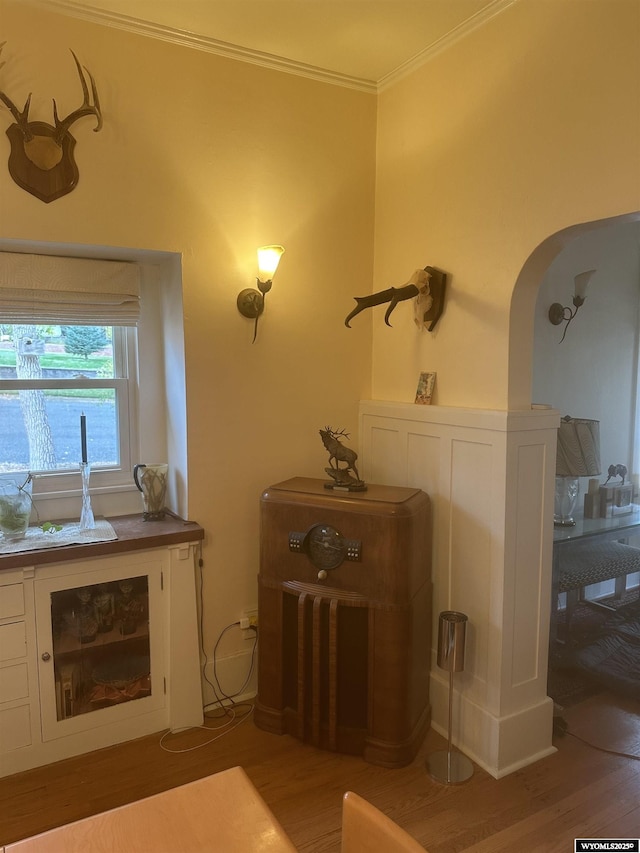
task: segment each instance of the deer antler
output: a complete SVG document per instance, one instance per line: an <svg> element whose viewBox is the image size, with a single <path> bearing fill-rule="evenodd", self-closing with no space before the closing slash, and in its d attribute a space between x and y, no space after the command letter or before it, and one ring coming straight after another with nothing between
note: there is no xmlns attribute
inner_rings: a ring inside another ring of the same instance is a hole
<svg viewBox="0 0 640 853"><path fill-rule="evenodd" d="M56 102L53 98L53 107L56 132L55 136L56 142L60 142L71 126L76 121L80 118L86 116L94 115L97 120L97 124L93 132L98 132L102 127L103 123L99 100L94 78L91 73L86 67L84 68L89 78L91 85L91 91L93 99L93 104L91 103L89 95L89 89L83 72L83 68L73 50L71 50L78 72L83 91L83 102L81 106L72 112L65 118L61 121L58 116Z"/></svg>
<svg viewBox="0 0 640 853"><path fill-rule="evenodd" d="M429 266L421 270L416 270L406 285L398 288L393 287L362 297L354 297L357 305L345 319L345 326L350 327L350 320L365 309L385 303L389 303L384 319L386 325L390 326L389 317L398 303L419 296L428 299L421 311L421 317L416 321L420 327L430 320L429 331L432 331L442 312L446 274Z"/></svg>
<svg viewBox="0 0 640 853"><path fill-rule="evenodd" d="M350 434L346 432L346 429L340 429L338 428L337 430L329 429L329 431L334 437L341 436L342 436L348 439L350 438Z"/></svg>
<svg viewBox="0 0 640 853"><path fill-rule="evenodd" d="M22 132L26 141L33 139L33 134L28 125L28 116L32 94L30 93L21 112L2 90L0 92L0 100L8 107L14 118L16 123ZM6 42L6 41L0 43L0 54ZM0 64L0 69L6 64L3 60Z"/></svg>
<svg viewBox="0 0 640 853"><path fill-rule="evenodd" d="M389 319L390 315L398 303L417 296L419 292L418 288L414 285L407 285L401 288L392 287L374 294L363 297L354 297L357 304L356 308L349 314L345 320L345 326L350 327L350 320L365 309L371 307L388 302L390 303L384 318L386 324L390 327Z"/></svg>

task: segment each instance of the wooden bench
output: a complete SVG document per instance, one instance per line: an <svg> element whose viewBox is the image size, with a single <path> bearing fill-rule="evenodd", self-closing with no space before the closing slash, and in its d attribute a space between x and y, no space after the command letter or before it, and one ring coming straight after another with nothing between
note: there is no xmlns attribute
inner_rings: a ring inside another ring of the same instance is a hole
<svg viewBox="0 0 640 853"><path fill-rule="evenodd" d="M624 591L627 575L640 571L640 549L618 542L585 542L566 549L563 553L560 569L557 580L557 592L567 592L566 623L569 625L575 608L584 595L583 591L586 586L616 578L616 595L620 596Z"/></svg>

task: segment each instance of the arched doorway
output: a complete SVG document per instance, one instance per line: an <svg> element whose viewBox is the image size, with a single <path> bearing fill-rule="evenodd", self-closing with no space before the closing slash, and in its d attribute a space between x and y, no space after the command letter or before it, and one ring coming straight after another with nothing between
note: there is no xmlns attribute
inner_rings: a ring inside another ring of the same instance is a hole
<svg viewBox="0 0 640 853"><path fill-rule="evenodd" d="M518 278L511 306L511 354L510 363L511 397L520 402L524 394L524 382L529 382L529 404L546 405L563 415L597 419L600 425L603 483L609 463L622 463L627 467L637 493L640 468L638 434L638 393L640 338L640 214L634 213L574 226L547 238L531 255ZM597 270L590 282L586 301L561 343L563 327L551 325L548 315L550 304L572 305L574 276L587 269ZM589 589L593 596L613 594L614 581ZM637 584L638 576L628 576L627 585ZM555 656L554 663L567 661L571 657ZM584 492L588 486L586 479L580 486ZM528 368L531 372L529 380L525 379Z"/></svg>

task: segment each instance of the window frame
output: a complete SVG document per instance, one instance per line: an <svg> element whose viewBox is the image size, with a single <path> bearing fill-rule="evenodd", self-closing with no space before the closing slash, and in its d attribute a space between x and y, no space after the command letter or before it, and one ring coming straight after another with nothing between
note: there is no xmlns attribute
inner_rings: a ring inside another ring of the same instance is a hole
<svg viewBox="0 0 640 853"><path fill-rule="evenodd" d="M115 398L120 465L94 467L91 472L91 491L118 491L120 487L130 489L133 461L138 445L139 429L138 396L138 337L136 327L113 326L113 352L115 377L110 379L90 379L86 378L62 379L0 379L0 392L4 390L16 391L34 389L42 390L53 389L114 388ZM79 489L79 466L78 470L64 469L33 471L35 479L34 497L51 498L67 497L77 494Z"/></svg>
<svg viewBox="0 0 640 853"><path fill-rule="evenodd" d="M131 416L130 447L134 463L158 460L170 462L170 475L167 494L167 507L181 518L189 518L189 483L185 328L186 322L183 293L183 257L181 252L98 244L90 245L0 238L0 279L6 264L6 253L37 254L99 262L109 260L136 264L140 275L140 311L137 329L137 369L129 378L136 380L131 389ZM98 489L92 476L90 488L94 513L106 517L135 515L143 509L141 497L130 472L127 479L123 470L123 484ZM34 483L33 497L41 521L77 518L80 511L80 474L77 479L78 488L54 493L55 500L39 500L39 482Z"/></svg>

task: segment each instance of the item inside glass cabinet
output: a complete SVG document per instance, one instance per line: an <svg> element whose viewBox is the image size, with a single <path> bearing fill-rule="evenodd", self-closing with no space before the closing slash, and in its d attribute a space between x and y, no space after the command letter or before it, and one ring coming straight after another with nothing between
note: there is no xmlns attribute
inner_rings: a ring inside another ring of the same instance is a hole
<svg viewBox="0 0 640 853"><path fill-rule="evenodd" d="M148 577L140 576L120 580L51 592L51 609L57 713L58 721L147 696L151 693Z"/></svg>

